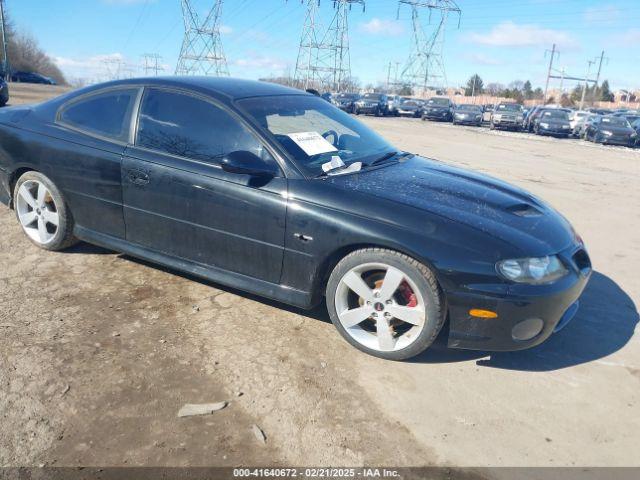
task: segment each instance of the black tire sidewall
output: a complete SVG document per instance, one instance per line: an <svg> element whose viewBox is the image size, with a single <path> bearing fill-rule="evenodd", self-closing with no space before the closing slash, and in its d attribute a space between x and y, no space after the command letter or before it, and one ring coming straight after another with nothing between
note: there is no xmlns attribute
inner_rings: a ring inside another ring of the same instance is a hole
<svg viewBox="0 0 640 480"><path fill-rule="evenodd" d="M62 194L53 182L46 176L40 172L30 171L25 173L17 180L14 190L14 208L17 220L20 222L16 203L20 186L28 181L36 181L42 183L49 190L57 209L59 221L59 225L53 240L44 245L35 241L25 234L32 243L41 248L47 250L55 251L64 249L76 242L72 234L74 223L70 211Z"/></svg>
<svg viewBox="0 0 640 480"><path fill-rule="evenodd" d="M332 322L341 335L354 347L366 353L376 357L391 360L405 360L421 353L431 345L440 331L444 322L443 315L443 302L432 272L426 266L407 256L395 251L383 249L366 249L354 252L350 254L337 264L332 273L327 284L326 297L327 308ZM424 300L426 313L424 327L417 338L409 346L397 351L387 352L378 351L365 347L350 336L340 322L335 307L335 295L339 282L346 273L353 268L364 263L383 263L399 269L411 277L412 281L417 285ZM419 268L425 269L433 278L433 287Z"/></svg>

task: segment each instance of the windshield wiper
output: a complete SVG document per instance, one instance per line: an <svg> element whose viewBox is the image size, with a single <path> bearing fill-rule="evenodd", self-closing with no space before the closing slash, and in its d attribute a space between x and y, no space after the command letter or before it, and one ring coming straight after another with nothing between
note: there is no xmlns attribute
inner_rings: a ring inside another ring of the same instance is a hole
<svg viewBox="0 0 640 480"><path fill-rule="evenodd" d="M408 152L401 152L395 151L393 152L389 152L378 158L366 164L367 167L369 167L380 164L395 157L401 158L414 155Z"/></svg>

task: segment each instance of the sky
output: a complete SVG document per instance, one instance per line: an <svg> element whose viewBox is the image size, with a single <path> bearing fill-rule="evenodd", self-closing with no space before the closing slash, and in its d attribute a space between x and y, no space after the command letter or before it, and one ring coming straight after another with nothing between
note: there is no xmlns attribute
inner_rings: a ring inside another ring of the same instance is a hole
<svg viewBox="0 0 640 480"><path fill-rule="evenodd" d="M551 46L555 42L560 53L555 63L558 69L565 68L567 76L584 77L589 63L605 51L602 78L608 79L613 89L640 88L640 0L457 0L462 13L459 24L456 16L451 16L447 25L443 53L449 86L463 85L472 74L478 73L485 83L498 82L506 85L515 80L530 80L534 86L544 87ZM52 0L4 0L8 14L19 30L31 33L69 78L101 79L116 68L113 59L124 62L127 75L141 75L141 54L159 53L166 74L173 74L179 53L184 31L179 0L56 0L54 9ZM305 5L299 0L225 0L222 13L222 42L232 76L244 78L275 76L294 70L305 13ZM366 0L366 10L354 5L349 15L350 50L352 74L364 84L386 82L390 62L402 66L409 56L412 37L410 9L404 6L398 10L398 0ZM332 0L321 0L321 11L326 23L334 10ZM214 0L191 0L202 16ZM433 28L426 13L421 19L425 29ZM552 80L551 87L557 87L560 80ZM576 83L565 82L565 87L570 88ZM592 77L598 67L591 66Z"/></svg>

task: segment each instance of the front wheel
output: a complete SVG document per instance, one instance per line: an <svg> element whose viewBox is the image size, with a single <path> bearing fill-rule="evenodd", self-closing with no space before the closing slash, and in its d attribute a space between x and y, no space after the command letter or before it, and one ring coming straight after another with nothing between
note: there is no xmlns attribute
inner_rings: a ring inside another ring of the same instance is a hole
<svg viewBox="0 0 640 480"><path fill-rule="evenodd" d="M28 238L37 246L44 249L54 251L62 250L75 244L77 240L73 235L73 219L61 193L51 180L40 172L30 171L23 174L16 183L14 193L14 205L17 218Z"/></svg>
<svg viewBox="0 0 640 480"><path fill-rule="evenodd" d="M389 360L404 360L420 354L433 343L444 323L443 303L438 285L434 275L429 268L412 258L395 251L377 248L368 248L351 253L341 260L334 269L327 284L326 297L327 307L333 324L340 333L351 345L368 354Z"/></svg>

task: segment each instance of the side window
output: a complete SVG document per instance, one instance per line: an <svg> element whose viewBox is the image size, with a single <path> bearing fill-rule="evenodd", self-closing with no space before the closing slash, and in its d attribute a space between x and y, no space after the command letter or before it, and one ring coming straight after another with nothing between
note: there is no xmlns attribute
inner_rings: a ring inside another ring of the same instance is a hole
<svg viewBox="0 0 640 480"><path fill-rule="evenodd" d="M142 147L213 164L219 164L223 155L236 151L250 151L267 162L276 163L257 138L235 118L210 102L185 94L155 89L146 89L139 114L138 131L136 145Z"/></svg>
<svg viewBox="0 0 640 480"><path fill-rule="evenodd" d="M87 132L123 141L128 140L131 113L138 90L139 89L120 89L93 95L70 103L63 107L59 115L59 122Z"/></svg>

